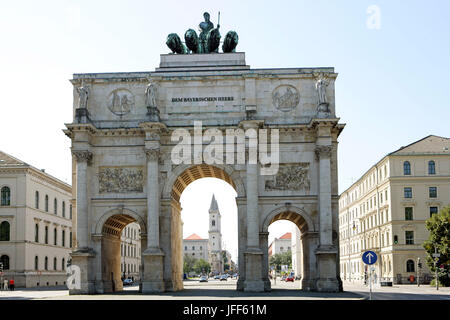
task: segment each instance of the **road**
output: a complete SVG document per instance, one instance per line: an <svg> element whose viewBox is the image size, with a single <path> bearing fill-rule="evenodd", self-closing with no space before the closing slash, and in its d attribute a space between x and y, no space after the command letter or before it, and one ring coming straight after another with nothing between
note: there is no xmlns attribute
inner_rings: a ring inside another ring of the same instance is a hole
<svg viewBox="0 0 450 320"><path fill-rule="evenodd" d="M344 283L344 292L338 293L328 293L306 292L298 290L301 282L297 281L288 283L277 280L275 284L272 280L272 292L256 293L240 292L235 290L237 281L233 278L226 281L210 280L203 284L195 280L191 281L184 281L184 291L147 295L138 294L138 286L125 287L123 292L113 294L93 295L69 295L67 289L61 288L37 288L18 289L14 291L0 291L0 299L19 300L39 299L52 300L169 300L234 300L238 299L245 300L364 300L369 298L369 289L364 286ZM442 288L438 291L428 286L398 285L391 287L373 288L372 300L450 300L450 288Z"/></svg>

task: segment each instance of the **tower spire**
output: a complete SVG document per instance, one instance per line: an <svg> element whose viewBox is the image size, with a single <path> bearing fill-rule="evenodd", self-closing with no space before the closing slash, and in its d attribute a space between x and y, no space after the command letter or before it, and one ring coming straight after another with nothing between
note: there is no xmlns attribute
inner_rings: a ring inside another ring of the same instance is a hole
<svg viewBox="0 0 450 320"><path fill-rule="evenodd" d="M218 205L216 200L214 194L213 194L211 202L209 211L211 212L212 211L218 211Z"/></svg>

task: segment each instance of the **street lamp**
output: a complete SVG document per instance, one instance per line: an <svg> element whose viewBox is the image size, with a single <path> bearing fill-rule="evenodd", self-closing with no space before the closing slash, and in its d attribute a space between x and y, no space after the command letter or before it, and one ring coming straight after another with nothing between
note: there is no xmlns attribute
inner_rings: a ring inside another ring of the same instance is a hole
<svg viewBox="0 0 450 320"><path fill-rule="evenodd" d="M421 261L419 257L417 260L417 284L419 288L420 286L420 270L422 267L422 263L419 261Z"/></svg>

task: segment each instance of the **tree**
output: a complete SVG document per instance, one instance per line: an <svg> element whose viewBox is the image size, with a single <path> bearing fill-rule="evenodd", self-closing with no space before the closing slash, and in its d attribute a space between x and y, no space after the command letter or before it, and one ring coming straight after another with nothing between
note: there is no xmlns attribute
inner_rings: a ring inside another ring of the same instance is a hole
<svg viewBox="0 0 450 320"><path fill-rule="evenodd" d="M450 205L445 207L437 214L435 214L426 221L426 229L430 232L428 240L424 242L423 246L428 254L427 259L427 264L430 270L434 273L435 271L433 254L435 253L435 247L440 255L439 259L437 263L439 281L444 286L450 286Z"/></svg>
<svg viewBox="0 0 450 320"><path fill-rule="evenodd" d="M287 265L290 269L292 262L292 255L290 250L286 252L272 255L269 260L269 264L270 266L274 266L277 271L280 271L282 265Z"/></svg>
<svg viewBox="0 0 450 320"><path fill-rule="evenodd" d="M195 264L197 260L195 257L185 254L184 257L183 268L183 272L188 274L189 272L193 271L194 267Z"/></svg>
<svg viewBox="0 0 450 320"><path fill-rule="evenodd" d="M203 273L203 272L208 274L210 271L211 267L209 263L203 259L198 259L195 263L193 268L196 273Z"/></svg>

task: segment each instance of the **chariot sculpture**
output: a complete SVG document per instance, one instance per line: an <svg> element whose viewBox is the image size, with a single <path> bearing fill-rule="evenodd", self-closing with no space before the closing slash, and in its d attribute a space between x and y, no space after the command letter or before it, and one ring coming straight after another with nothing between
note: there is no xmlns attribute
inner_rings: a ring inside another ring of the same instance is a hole
<svg viewBox="0 0 450 320"><path fill-rule="evenodd" d="M168 35L166 43L174 54L187 54L192 53L197 54L214 53L218 53L219 49L221 36L219 31L220 25L218 21L217 28L214 28L214 24L210 20L210 16L208 12L205 12L203 16L205 20L199 24L199 29L200 33L198 36L195 30L189 29L184 33L185 43L182 42L180 38L175 32ZM234 31L229 31L226 35L222 47L224 53L236 52L234 51L238 43L238 34ZM220 20L220 11L219 13L219 22Z"/></svg>

